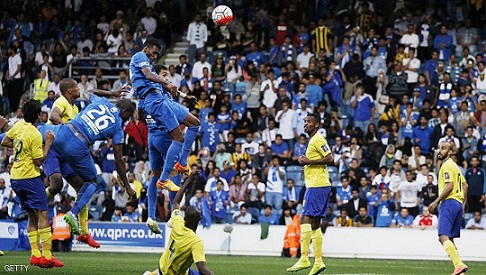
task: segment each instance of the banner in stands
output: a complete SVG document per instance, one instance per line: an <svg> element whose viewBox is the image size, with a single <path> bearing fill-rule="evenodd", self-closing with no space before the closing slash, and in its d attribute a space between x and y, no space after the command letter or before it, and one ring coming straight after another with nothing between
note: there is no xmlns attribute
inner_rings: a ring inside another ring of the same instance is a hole
<svg viewBox="0 0 486 275"><path fill-rule="evenodd" d="M18 224L14 222L0 222L0 250L16 250L18 245L18 241L19 233Z"/></svg>
<svg viewBox="0 0 486 275"><path fill-rule="evenodd" d="M158 224L163 234L154 234L146 227L145 223L125 223L103 222L89 222L89 231L93 238L102 246L120 246L143 247L155 247L160 248L165 247L165 224Z"/></svg>

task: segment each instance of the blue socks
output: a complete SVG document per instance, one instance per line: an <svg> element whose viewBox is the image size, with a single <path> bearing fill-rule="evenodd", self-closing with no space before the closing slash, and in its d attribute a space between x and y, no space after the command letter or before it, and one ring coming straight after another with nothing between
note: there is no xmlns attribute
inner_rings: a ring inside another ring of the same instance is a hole
<svg viewBox="0 0 486 275"><path fill-rule="evenodd" d="M178 161L180 156L180 152L183 145L183 142L173 141L172 142L167 152L167 153L163 170L160 180L163 182L170 178L170 173L173 169L175 165Z"/></svg>
<svg viewBox="0 0 486 275"><path fill-rule="evenodd" d="M152 177L149 184L147 192L148 212L148 217L152 219L153 220L155 220L157 197L158 192L157 183L158 178L154 177Z"/></svg>
<svg viewBox="0 0 486 275"><path fill-rule="evenodd" d="M180 164L183 166L187 166L187 160L191 151L192 146L197 136L197 134L199 130L199 126L190 126L192 127L188 127L185 134L184 141L182 149L182 155L180 160Z"/></svg>
<svg viewBox="0 0 486 275"><path fill-rule="evenodd" d="M73 213L76 217L82 208L83 209L89 202L91 198L95 191L96 187L95 183L91 182L85 182L82 187L79 191L78 194L78 198L75 204L71 210L72 214Z"/></svg>

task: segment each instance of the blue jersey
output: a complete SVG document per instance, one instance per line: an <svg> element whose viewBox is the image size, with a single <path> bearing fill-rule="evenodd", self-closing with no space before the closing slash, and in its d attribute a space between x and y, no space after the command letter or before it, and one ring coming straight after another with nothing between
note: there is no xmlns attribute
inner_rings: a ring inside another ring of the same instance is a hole
<svg viewBox="0 0 486 275"><path fill-rule="evenodd" d="M91 104L70 122L70 123L74 125L81 134L85 137L89 144L93 144L97 140L105 140L109 138L113 138L113 145L123 144L124 138L123 121L120 115L120 110L107 99L92 95L90 98Z"/></svg>
<svg viewBox="0 0 486 275"><path fill-rule="evenodd" d="M143 51L137 53L131 58L130 65L130 76L133 85L135 89L135 95L139 98L144 98L149 91L154 89L159 90L160 88L160 84L152 81L148 80L142 71L143 68L149 67L152 73L156 75L157 74L152 65L148 57Z"/></svg>

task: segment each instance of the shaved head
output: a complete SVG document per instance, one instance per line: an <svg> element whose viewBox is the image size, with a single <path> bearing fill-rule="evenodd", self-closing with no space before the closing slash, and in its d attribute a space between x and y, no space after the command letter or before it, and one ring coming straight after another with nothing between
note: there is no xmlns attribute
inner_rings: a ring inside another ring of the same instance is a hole
<svg viewBox="0 0 486 275"><path fill-rule="evenodd" d="M185 214L185 219L184 217L185 222L185 226L193 230L194 231L196 230L200 220L202 219L200 211L194 206L190 206L186 209Z"/></svg>

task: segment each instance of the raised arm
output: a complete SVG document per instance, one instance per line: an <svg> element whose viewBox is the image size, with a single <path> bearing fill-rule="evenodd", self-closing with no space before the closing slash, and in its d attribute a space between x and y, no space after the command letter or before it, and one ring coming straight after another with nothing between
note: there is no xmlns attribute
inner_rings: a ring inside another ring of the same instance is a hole
<svg viewBox="0 0 486 275"><path fill-rule="evenodd" d="M160 84L166 89L172 92L172 93L176 93L177 91L177 87L171 84L170 81L166 80L167 79L162 79L159 75L155 74L151 71L149 67L146 67L142 68L142 72L143 72L145 77L149 80Z"/></svg>
<svg viewBox="0 0 486 275"><path fill-rule="evenodd" d="M173 204L173 210L178 209L180 209L180 204L186 190L189 185L190 184L195 181L195 180L199 174L199 171L193 171L190 175L184 182L180 189L177 193L174 199Z"/></svg>

